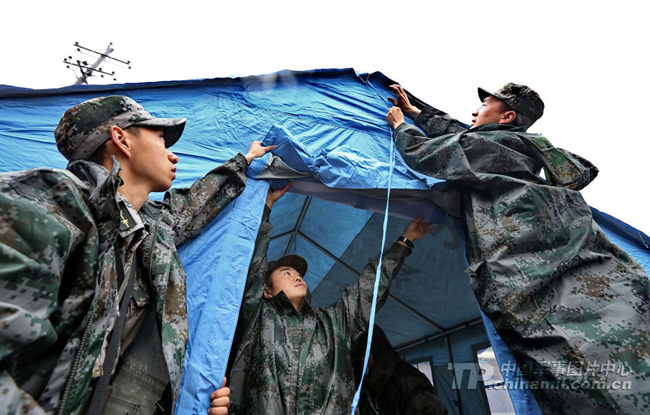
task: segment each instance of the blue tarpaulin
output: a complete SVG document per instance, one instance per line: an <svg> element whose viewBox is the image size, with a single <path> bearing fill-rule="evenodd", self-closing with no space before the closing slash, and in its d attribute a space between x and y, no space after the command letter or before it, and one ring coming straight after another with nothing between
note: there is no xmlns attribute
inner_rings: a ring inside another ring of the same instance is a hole
<svg viewBox="0 0 650 415"><path fill-rule="evenodd" d="M197 413L207 410L210 393L221 384L228 360L246 274L269 185L281 185L291 170L292 191L275 205L271 218L275 230L269 251L270 260L292 252L306 257L310 265L306 280L312 292L314 307L336 301L342 288L355 282L364 265L380 251L385 196L388 179L391 132L385 120L392 81L380 73L358 75L353 69L298 72L287 71L255 77L93 86L76 86L50 90L32 90L0 86L0 172L39 167L65 168L67 162L57 151L52 132L64 110L84 100L105 95L129 95L158 117L189 118L183 137L172 149L179 157L177 187L185 187L238 152L245 152L254 139L278 145L273 154L251 165L246 191L199 236L179 250L187 272L188 306L190 334L181 393L176 413ZM446 367L446 362L472 360L462 351L483 336L490 339L499 358L509 353L491 327L476 334L484 322L468 283L462 236L453 218L431 201L434 193L445 182L412 171L395 152L387 242L399 235L410 219L421 213L438 225L432 236L422 240L394 283L389 300L376 318L394 345L401 350L442 338L449 344L448 352L439 348L425 353L435 367ZM614 241L650 271L649 237L620 221L594 209L594 218ZM471 391L452 391L441 369L432 376L449 413L470 413L478 396ZM534 400L526 390L511 391L517 414L538 414ZM284 164L283 174L273 175L274 160Z"/></svg>

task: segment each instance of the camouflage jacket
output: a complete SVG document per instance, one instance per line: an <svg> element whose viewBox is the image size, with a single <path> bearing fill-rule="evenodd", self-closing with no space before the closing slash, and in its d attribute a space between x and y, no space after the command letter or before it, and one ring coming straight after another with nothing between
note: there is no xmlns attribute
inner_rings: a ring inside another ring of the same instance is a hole
<svg viewBox="0 0 650 415"><path fill-rule="evenodd" d="M118 289L114 244L127 226L121 217L117 189L121 184L117 162L110 172L101 166L85 161L76 161L67 166L69 170L40 169L0 174L0 335L2 339L0 350L0 413L79 414L91 380L91 373L104 339L110 311L114 306ZM227 204L241 193L245 185L246 159L239 154L186 189L170 189L162 202L148 200L138 212L145 223L139 238L138 278L146 280L145 286L135 283L133 298L138 302L151 297L161 334L163 352L171 381L174 399L178 393L187 336L187 323L185 293L185 275L175 247L199 233Z"/></svg>
<svg viewBox="0 0 650 415"><path fill-rule="evenodd" d="M529 383L538 382L530 388L545 413L638 413L641 407L650 408L650 308L648 278L642 268L626 253L612 243L593 220L590 209L578 191L595 178L597 171L589 162L567 151L553 147L544 137L527 133L520 127L492 123L468 130L445 114L436 110L425 109L415 121L427 135L412 125L401 124L394 133L397 146L407 164L419 172L448 181L460 196L472 287L483 312L493 321L498 332L512 352ZM547 183L537 177L544 167ZM632 381L628 389L616 383ZM613 365L616 370L600 370L606 365ZM539 387L539 382L549 382L550 387ZM593 387L594 382L602 382L603 388ZM580 372L581 378L571 377Z"/></svg>
<svg viewBox="0 0 650 415"><path fill-rule="evenodd" d="M311 415L324 414L339 415L349 412L355 390L351 351L354 341L367 330L372 300L377 261L366 266L357 284L344 289L341 299L332 305L314 309L310 307L307 297L298 313L283 292L268 300L263 299L264 277L267 267L266 253L272 228L268 220L270 210L266 209L257 242L247 281L242 311L242 321L246 328L230 376L231 400L231 414L298 414ZM391 280L396 276L408 252L408 248L395 244L384 253L378 299L378 307L386 301Z"/></svg>

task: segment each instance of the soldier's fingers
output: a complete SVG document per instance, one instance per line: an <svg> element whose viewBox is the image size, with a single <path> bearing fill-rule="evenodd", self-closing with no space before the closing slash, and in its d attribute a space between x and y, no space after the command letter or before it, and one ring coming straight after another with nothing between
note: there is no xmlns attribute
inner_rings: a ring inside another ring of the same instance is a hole
<svg viewBox="0 0 650 415"><path fill-rule="evenodd" d="M220 398L229 396L230 392L230 389L226 387L224 387L214 391L211 395L211 399L218 399Z"/></svg>
<svg viewBox="0 0 650 415"><path fill-rule="evenodd" d="M211 404L212 407L228 407L230 400L229 402L229 397L225 396L226 397L221 397L216 399L212 399Z"/></svg>
<svg viewBox="0 0 650 415"><path fill-rule="evenodd" d="M224 407L220 407L216 408L212 408L208 409L207 413L210 415L228 415L228 408Z"/></svg>

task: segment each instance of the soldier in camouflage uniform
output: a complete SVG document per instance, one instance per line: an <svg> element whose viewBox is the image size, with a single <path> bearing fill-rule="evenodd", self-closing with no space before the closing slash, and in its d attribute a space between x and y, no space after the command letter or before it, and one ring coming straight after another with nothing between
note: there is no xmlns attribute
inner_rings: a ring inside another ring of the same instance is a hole
<svg viewBox="0 0 650 415"><path fill-rule="evenodd" d="M231 402L231 414L339 415L349 412L355 389L351 352L354 341L367 330L372 301L377 262L368 263L356 285L346 288L339 301L326 307L313 309L310 305L308 289L302 277L307 271L307 261L296 255L288 255L268 264L266 258L272 226L269 222L270 209L275 201L286 191L286 187L282 190L269 194L246 285L240 321L246 328L230 374ZM407 242L397 242L384 253L378 299L379 307L385 302L391 280L396 276L405 258L411 251L408 244L431 232L431 225L424 223L421 216L409 224L403 235Z"/></svg>
<svg viewBox="0 0 650 415"><path fill-rule="evenodd" d="M358 409L360 415L442 415L447 414L447 410L443 407L433 385L425 375L412 365L401 359L391 345L382 329L375 324L373 332L373 337L367 372L364 378ZM355 375L360 381L360 375L363 365L367 335L361 338L354 353Z"/></svg>
<svg viewBox="0 0 650 415"><path fill-rule="evenodd" d="M544 137L525 132L543 114L543 104L537 93L525 86L511 83L494 93L479 89L482 105L475 113L469 130L443 112L429 108L418 109L410 103L405 91L398 85L391 86L398 95L386 119L395 130L393 137L406 163L419 172L448 181L458 198L460 216L465 229L471 286L483 311L493 322L498 332L512 352L544 413L561 414L632 414L650 410L650 309L648 275L629 255L610 242L592 218L591 210L578 191L595 179L598 169L579 156L555 147ZM402 110L412 116L421 130L405 123ZM538 177L543 167L546 181Z"/></svg>
<svg viewBox="0 0 650 415"><path fill-rule="evenodd" d="M156 119L129 97L111 96L88 100L66 111L55 132L57 147L70 162L66 170L38 169L0 174L0 414L80 414L90 395L90 388L103 373L105 354L125 284L119 284L115 258L123 259L125 281L135 266L134 288L130 299L120 346L121 353L112 383L112 393L103 413L151 413L168 383L172 402L175 402L179 389L188 330L185 297L185 275L175 247L197 234L231 201L243 191L247 166L252 159L269 151L255 141L246 156L239 154L186 189L170 189L162 202L147 200L148 192L168 190L175 176L177 157L167 148L180 139L186 119ZM227 388L218 392L227 398Z"/></svg>

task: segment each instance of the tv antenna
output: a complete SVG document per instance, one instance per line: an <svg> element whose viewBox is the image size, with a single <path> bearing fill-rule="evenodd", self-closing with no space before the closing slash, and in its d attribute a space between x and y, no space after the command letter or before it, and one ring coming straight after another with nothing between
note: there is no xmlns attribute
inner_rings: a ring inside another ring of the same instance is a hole
<svg viewBox="0 0 650 415"><path fill-rule="evenodd" d="M77 41L74 44L78 53L97 57L94 63L90 64L82 58L74 60L72 56L62 59L66 66L66 67L72 69L76 76L76 70L78 70L79 74L74 85L84 84L88 84L88 77L97 76L104 78L105 75L110 77L116 82L115 71L108 72L104 70L99 66L106 60L111 63L117 62L131 69L130 61L125 61L109 56L114 50L110 42L105 52L101 53L81 45Z"/></svg>

